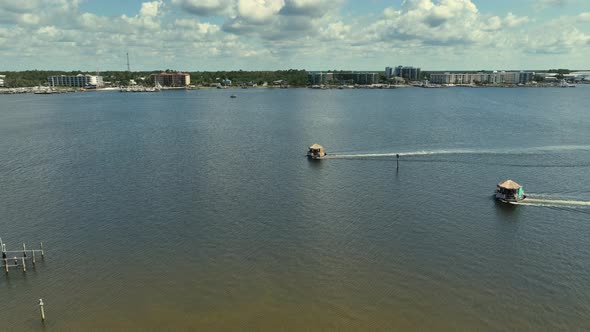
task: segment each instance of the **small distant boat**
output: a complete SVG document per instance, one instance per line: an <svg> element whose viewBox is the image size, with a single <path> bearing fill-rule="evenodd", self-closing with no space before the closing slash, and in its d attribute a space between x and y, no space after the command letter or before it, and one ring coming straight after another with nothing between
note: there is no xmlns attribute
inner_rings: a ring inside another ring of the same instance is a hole
<svg viewBox="0 0 590 332"><path fill-rule="evenodd" d="M324 159L326 155L326 154L324 149L325 148L318 144L314 144L309 147L307 154L308 159L313 159L315 160L320 159Z"/></svg>
<svg viewBox="0 0 590 332"><path fill-rule="evenodd" d="M237 98L237 96L235 95L231 95L230 98Z"/></svg>
<svg viewBox="0 0 590 332"><path fill-rule="evenodd" d="M523 191L523 187L514 181L512 180L507 180L497 184L497 188L495 194L495 198L503 202L516 202L521 201L526 198L526 196Z"/></svg>

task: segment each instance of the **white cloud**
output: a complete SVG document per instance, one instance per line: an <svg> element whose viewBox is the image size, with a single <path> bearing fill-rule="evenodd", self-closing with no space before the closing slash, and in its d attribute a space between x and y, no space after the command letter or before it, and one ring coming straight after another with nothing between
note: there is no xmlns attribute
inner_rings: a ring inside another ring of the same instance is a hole
<svg viewBox="0 0 590 332"><path fill-rule="evenodd" d="M233 4L233 0L172 0L172 4L179 7L188 12L196 15L203 16L211 16L215 15L226 14L230 12Z"/></svg>
<svg viewBox="0 0 590 332"><path fill-rule="evenodd" d="M525 16L519 17L509 12L504 20L505 25L510 28L516 27L530 22L529 18Z"/></svg>
<svg viewBox="0 0 590 332"><path fill-rule="evenodd" d="M284 5L284 0L238 0L237 7L237 12L239 19L252 24L263 24L269 22L281 9Z"/></svg>
<svg viewBox="0 0 590 332"><path fill-rule="evenodd" d="M317 17L322 16L332 9L337 7L341 5L342 0L285 0L285 4L280 13L284 15L301 15L306 16Z"/></svg>
<svg viewBox="0 0 590 332"><path fill-rule="evenodd" d="M141 8L139 14L139 16L148 17L154 17L158 15L161 7L163 6L163 2L161 0L159 1L155 1L142 3Z"/></svg>
<svg viewBox="0 0 590 332"><path fill-rule="evenodd" d="M200 34L212 34L216 33L220 31L220 27L214 24L208 23L209 22L202 23L196 20L192 19L177 19L174 23L175 26L182 29L189 29L189 31L194 32Z"/></svg>
<svg viewBox="0 0 590 332"><path fill-rule="evenodd" d="M464 66L468 63L480 63L476 69L504 63L512 68L531 59L583 58L575 54L587 54L590 47L590 11L542 21L532 16L519 16L510 12L481 12L472 0L404 0L401 5L387 8L379 15L358 15L341 12L344 0L148 0L137 6L135 14L108 16L82 12L79 0L54 0L24 1L21 7L12 1L0 0L0 47L5 67L16 62L34 66L43 65L53 68L88 67L88 61L102 61L104 68L123 69L126 49L137 56L133 69L146 69L184 67L179 70L224 68L247 65L260 69L276 67L335 68L341 67L355 69L391 64L392 59L400 63L411 61L423 67L432 67L432 62L444 66Z"/></svg>
<svg viewBox="0 0 590 332"><path fill-rule="evenodd" d="M573 22L582 23L590 21L590 13L582 13L572 17L562 17L548 22L532 29L525 34L519 37L515 36L519 43L523 45L526 52L536 54L565 54L580 50L584 48L588 48L590 41L590 34L579 29Z"/></svg>
<svg viewBox="0 0 590 332"><path fill-rule="evenodd" d="M443 0L439 2L434 2L430 0L407 0L402 3L401 9L389 8L385 9L382 18L368 28L368 34L379 40L411 40L426 44L436 45L455 44L471 44L482 40L485 36L484 30L486 26L482 16L478 11L476 6L469 0Z"/></svg>
<svg viewBox="0 0 590 332"><path fill-rule="evenodd" d="M322 40L327 41L346 40L352 30L351 26L347 25L340 21L340 22L331 23L326 27L320 28L319 32Z"/></svg>
<svg viewBox="0 0 590 332"><path fill-rule="evenodd" d="M33 11L38 8L42 5L42 0L28 0L24 1L6 0L0 0L0 15L2 12L21 13L25 13Z"/></svg>

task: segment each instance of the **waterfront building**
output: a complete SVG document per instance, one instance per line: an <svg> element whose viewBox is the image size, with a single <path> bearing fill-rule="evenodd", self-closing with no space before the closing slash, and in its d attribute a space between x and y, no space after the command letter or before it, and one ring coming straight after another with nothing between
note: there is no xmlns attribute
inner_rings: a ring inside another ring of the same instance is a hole
<svg viewBox="0 0 590 332"><path fill-rule="evenodd" d="M321 85L329 83L327 82L332 82L334 77L334 74L330 72L326 73L327 72L318 71L320 72L308 72L308 81L310 85Z"/></svg>
<svg viewBox="0 0 590 332"><path fill-rule="evenodd" d="M385 75L387 80L388 80L392 77L394 73L393 68L389 67L386 67L385 70Z"/></svg>
<svg viewBox="0 0 590 332"><path fill-rule="evenodd" d="M420 80L421 73L421 69L417 67L407 66L396 66L392 73L394 77L401 77L411 81L416 81ZM391 77L387 77L388 79Z"/></svg>
<svg viewBox="0 0 590 332"><path fill-rule="evenodd" d="M590 72L588 71L580 71L578 72L572 72L568 75L564 75L567 77L570 76L572 80L579 81L590 81Z"/></svg>
<svg viewBox="0 0 590 332"><path fill-rule="evenodd" d="M527 72L521 71L519 74L519 82L517 83L524 84L530 82L534 80L535 74L534 72Z"/></svg>
<svg viewBox="0 0 590 332"><path fill-rule="evenodd" d="M149 75L153 78L155 85L170 87L185 87L190 85L190 74L186 73L178 72L169 73L165 72L162 72L158 74L153 74Z"/></svg>
<svg viewBox="0 0 590 332"><path fill-rule="evenodd" d="M342 72L334 74L334 79L342 85L347 84L352 85L356 84L363 85L368 85L375 84L379 83L379 73L373 72Z"/></svg>
<svg viewBox="0 0 590 332"><path fill-rule="evenodd" d="M103 77L96 75L96 76L85 74L79 74L74 76L72 75L64 75L48 76L48 84L51 86L59 86L82 87L103 87Z"/></svg>
<svg viewBox="0 0 590 332"><path fill-rule="evenodd" d="M380 74L376 72L367 72L361 71L357 72L353 71L343 71L339 72L308 72L308 81L310 85L340 84L341 85L355 85L353 84L364 85L376 84L379 82L379 78Z"/></svg>
<svg viewBox="0 0 590 332"><path fill-rule="evenodd" d="M535 73L533 72L516 72L495 71L491 72L463 73L452 73L448 72L442 73L431 73L429 81L436 84L513 84L524 84L533 80Z"/></svg>
<svg viewBox="0 0 590 332"><path fill-rule="evenodd" d="M5 83L4 84L5 80L5 75L0 75L0 87L4 87Z"/></svg>

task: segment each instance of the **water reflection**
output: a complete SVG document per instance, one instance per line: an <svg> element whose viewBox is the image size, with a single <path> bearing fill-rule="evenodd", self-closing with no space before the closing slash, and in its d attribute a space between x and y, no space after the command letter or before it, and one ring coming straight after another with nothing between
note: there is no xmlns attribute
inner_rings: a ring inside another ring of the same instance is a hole
<svg viewBox="0 0 590 332"><path fill-rule="evenodd" d="M513 204L502 202L496 199L494 195L490 196L494 201L496 213L498 217L506 221L513 222L517 222L521 213L523 207L516 204Z"/></svg>

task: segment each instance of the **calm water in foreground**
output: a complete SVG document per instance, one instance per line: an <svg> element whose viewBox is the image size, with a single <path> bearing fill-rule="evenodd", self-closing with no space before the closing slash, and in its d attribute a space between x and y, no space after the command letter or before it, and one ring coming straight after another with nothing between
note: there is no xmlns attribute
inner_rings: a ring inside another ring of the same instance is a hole
<svg viewBox="0 0 590 332"><path fill-rule="evenodd" d="M0 275L0 329L41 330L37 299L45 299L48 330L121 329L164 329L288 331L315 330L496 330L561 331L590 329L590 116L590 85L569 89L462 89L330 90L286 89L167 91L155 94L125 94L117 92L94 92L59 95L0 95L0 235L10 250L44 241L47 258L25 274L16 270ZM498 204L491 198L497 182L511 177L536 201L525 205ZM304 157L306 146L318 142L337 158L312 163ZM403 154L397 171L394 153Z"/></svg>

